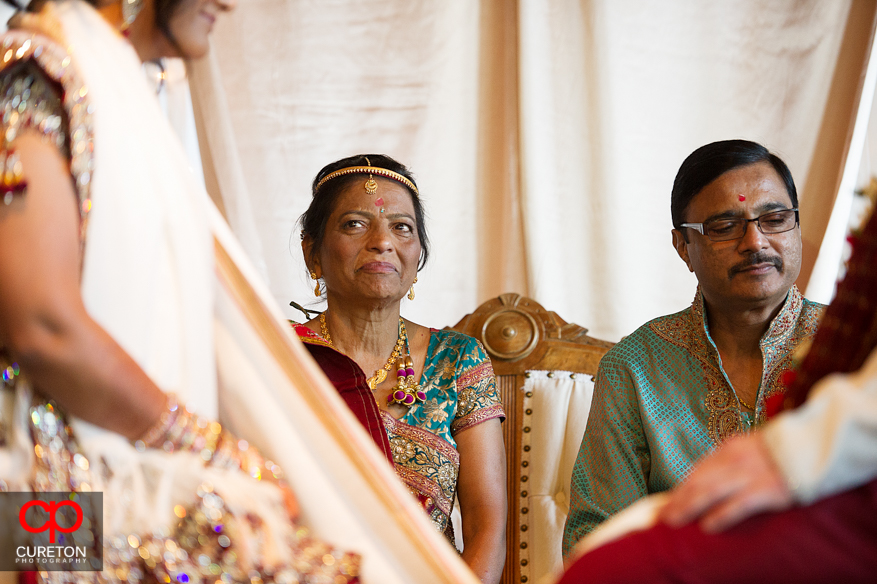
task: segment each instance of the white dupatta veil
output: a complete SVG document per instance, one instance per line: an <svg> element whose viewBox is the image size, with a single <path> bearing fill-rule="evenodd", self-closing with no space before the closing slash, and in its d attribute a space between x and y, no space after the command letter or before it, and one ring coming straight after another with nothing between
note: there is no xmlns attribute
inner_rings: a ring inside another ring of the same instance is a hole
<svg viewBox="0 0 877 584"><path fill-rule="evenodd" d="M82 0L50 3L34 21L57 29L51 35L69 49L73 68L83 80L93 112L95 172L90 176L92 205L85 243L82 290L87 309L164 391L174 392L197 413L220 421L282 467L300 502L305 526L334 545L363 554L363 583L477 583L474 576L432 526L291 330L206 193L192 175L185 154L161 112L131 45ZM267 529L288 529L282 517L266 517L280 492L242 475L232 478L205 470L195 455L157 451L138 452L120 436L79 420L71 421L89 460L105 461L110 472L92 487L104 491L105 535L110 536L147 531L173 521L173 506L188 498L205 478L222 481L223 494L241 509L263 515ZM264 554L284 554L282 545ZM3 460L18 460L13 452ZM27 410L18 404L18 417Z"/></svg>

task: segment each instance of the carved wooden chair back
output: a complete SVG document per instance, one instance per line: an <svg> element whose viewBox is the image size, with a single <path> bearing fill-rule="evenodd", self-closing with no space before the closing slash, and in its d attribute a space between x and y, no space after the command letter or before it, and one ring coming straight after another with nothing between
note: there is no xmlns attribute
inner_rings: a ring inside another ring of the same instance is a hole
<svg viewBox="0 0 877 584"><path fill-rule="evenodd" d="M534 515L529 510L531 471L539 465L530 465L529 455L531 438L528 422L532 413L532 395L525 395L524 386L531 375L552 377L564 374L575 379L577 375L590 377L596 374L599 361L613 344L587 336L586 328L564 321L555 313L547 310L531 299L510 293L488 301L454 325L451 329L473 336L481 342L491 359L497 378L497 384L507 416L503 429L507 457L509 506L506 562L502 577L502 584L534 583L537 575L531 572L528 546L530 523Z"/></svg>

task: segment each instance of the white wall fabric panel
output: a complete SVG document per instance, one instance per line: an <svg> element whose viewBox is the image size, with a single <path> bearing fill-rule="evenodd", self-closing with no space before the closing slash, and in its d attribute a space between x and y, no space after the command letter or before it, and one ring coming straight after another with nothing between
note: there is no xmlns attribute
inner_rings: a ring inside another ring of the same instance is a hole
<svg viewBox="0 0 877 584"><path fill-rule="evenodd" d="M849 7L849 2L740 1L736 2L646 2L630 0L522 0L520 15L520 82L524 217L532 290L537 300L570 321L586 325L594 336L616 340L651 318L683 309L694 296L695 280L671 247L669 202L673 178L683 159L697 147L717 139L742 138L760 141L787 161L800 187L807 177Z"/></svg>
<svg viewBox="0 0 877 584"><path fill-rule="evenodd" d="M293 299L305 305L315 300L301 255L296 220L310 202L310 182L322 166L337 159L359 153L385 153L408 165L414 172L426 206L429 233L436 246L427 268L419 277L414 303L404 299L403 314L419 322L440 327L454 322L477 305L476 282L472 276L478 251L475 183L479 11L477 3L459 0L437 2L337 1L304 1L255 0L241 4L232 18L217 21L214 48L265 259L273 294L291 317L301 321L303 316L286 305ZM230 214L235 205L224 205Z"/></svg>

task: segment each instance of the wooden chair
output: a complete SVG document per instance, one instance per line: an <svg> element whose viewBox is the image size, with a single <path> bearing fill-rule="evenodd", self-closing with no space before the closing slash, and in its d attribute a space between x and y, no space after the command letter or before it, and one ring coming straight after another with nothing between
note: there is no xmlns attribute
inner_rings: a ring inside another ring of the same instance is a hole
<svg viewBox="0 0 877 584"><path fill-rule="evenodd" d="M533 300L511 293L488 301L458 322L452 329L475 337L483 344L491 359L497 378L497 384L507 416L503 429L507 455L509 506L506 561L501 584L536 583L546 573L560 567L560 539L568 506L569 474L581 441L599 361L613 344L589 337L585 328L565 321Z"/></svg>

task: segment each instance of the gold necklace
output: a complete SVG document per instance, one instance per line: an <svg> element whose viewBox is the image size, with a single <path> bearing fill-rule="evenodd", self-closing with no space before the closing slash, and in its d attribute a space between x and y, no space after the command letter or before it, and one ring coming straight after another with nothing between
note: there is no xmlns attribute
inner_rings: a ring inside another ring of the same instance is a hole
<svg viewBox="0 0 877 584"><path fill-rule="evenodd" d="M407 338L407 332L402 318L400 316L399 321L399 331L397 341L391 354L387 361L383 367L375 371L374 375L367 380L368 387L373 390L385 380L389 371L401 354L406 344ZM321 334L333 349L334 347L326 322L325 312L322 312L319 317Z"/></svg>
<svg viewBox="0 0 877 584"><path fill-rule="evenodd" d="M737 395L737 398L740 404L745 408L750 410L755 411L755 407L750 405L745 402Z"/></svg>

